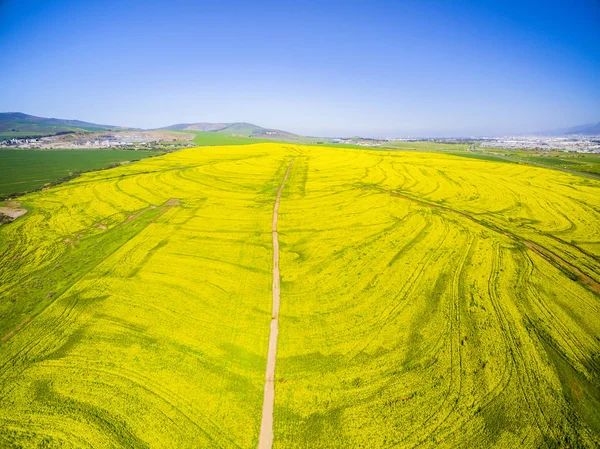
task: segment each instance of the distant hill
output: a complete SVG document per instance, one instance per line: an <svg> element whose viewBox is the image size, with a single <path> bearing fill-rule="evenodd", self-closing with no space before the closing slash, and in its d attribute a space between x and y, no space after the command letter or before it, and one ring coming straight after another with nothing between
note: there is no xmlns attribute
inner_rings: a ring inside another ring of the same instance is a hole
<svg viewBox="0 0 600 449"><path fill-rule="evenodd" d="M539 135L556 136L579 135L600 135L600 122L596 123L593 123L576 126L568 128L550 130L542 131L535 134Z"/></svg>
<svg viewBox="0 0 600 449"><path fill-rule="evenodd" d="M98 124L77 120L38 117L18 112L0 113L0 140L21 137L31 137L43 135L54 135L67 132L90 132L131 130L131 128L109 125ZM244 122L220 123L182 123L164 127L155 130L192 131L207 133L215 133L215 137L223 136L227 142L228 136L235 138L256 138L273 140L296 141L307 141L305 137L281 130L267 128ZM224 139L218 138L214 141L220 141Z"/></svg>
<svg viewBox="0 0 600 449"><path fill-rule="evenodd" d="M109 125L103 125L86 122L78 120L71 120L39 117L17 112L9 112L7 113L0 113L0 134L4 136L12 136L16 137L28 135L51 135L63 132L92 131L125 129L125 128Z"/></svg>
<svg viewBox="0 0 600 449"><path fill-rule="evenodd" d="M228 124L222 123L182 123L169 126L158 128L158 130L190 130L199 131L214 132L222 130L228 127Z"/></svg>
<svg viewBox="0 0 600 449"><path fill-rule="evenodd" d="M225 134L233 136L252 137L267 139L286 140L295 140L301 136L281 130L265 128L252 124L243 122L225 123L211 123L201 122L199 123L185 123L177 124L161 128L158 130L171 130L212 132Z"/></svg>
<svg viewBox="0 0 600 449"><path fill-rule="evenodd" d="M600 122L594 124L589 124L577 126L567 129L564 134L570 135L570 134L593 135L600 135Z"/></svg>

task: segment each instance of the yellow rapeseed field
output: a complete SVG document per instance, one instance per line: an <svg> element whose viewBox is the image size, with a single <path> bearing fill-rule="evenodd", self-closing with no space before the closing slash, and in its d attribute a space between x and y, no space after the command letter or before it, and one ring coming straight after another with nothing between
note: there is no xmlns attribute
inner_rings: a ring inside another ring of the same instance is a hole
<svg viewBox="0 0 600 449"><path fill-rule="evenodd" d="M279 206L281 302L275 388L274 448L480 447L598 447L600 437L600 181L548 169L431 153L361 150L279 144L258 144L188 149L83 177L19 199L29 213L10 224L0 226L0 447L86 448L257 447L271 317L273 205L287 167L294 158Z"/></svg>

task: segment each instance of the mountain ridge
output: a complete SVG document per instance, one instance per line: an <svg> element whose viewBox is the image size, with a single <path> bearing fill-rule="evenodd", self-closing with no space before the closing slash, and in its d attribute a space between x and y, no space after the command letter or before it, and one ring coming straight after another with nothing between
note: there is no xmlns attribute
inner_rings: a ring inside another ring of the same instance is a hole
<svg viewBox="0 0 600 449"><path fill-rule="evenodd" d="M591 123L577 126L569 128L565 134L569 135L570 134L596 135L600 135L600 122L596 123Z"/></svg>
<svg viewBox="0 0 600 449"><path fill-rule="evenodd" d="M581 135L596 136L600 136L600 122L595 123L589 123L581 125L572 126L572 127L547 130L535 133L536 135L547 136L558 136Z"/></svg>
<svg viewBox="0 0 600 449"><path fill-rule="evenodd" d="M293 138L299 135L281 130L263 127L246 122L230 122L226 123L214 122L198 122L196 123L182 123L171 125L166 127L156 128L159 130L197 131L204 132L215 132L228 134L236 136L270 138Z"/></svg>
<svg viewBox="0 0 600 449"><path fill-rule="evenodd" d="M135 128L112 125L104 125L78 120L40 117L19 112L0 112L0 137L8 138L41 135L53 135L72 132L88 132L107 131L140 130L139 128ZM199 122L195 123L180 123L158 128L148 129L148 131L187 131L206 132L227 134L232 136L253 137L276 139L298 139L299 135L278 129L266 128L246 122L231 122L227 123Z"/></svg>
<svg viewBox="0 0 600 449"><path fill-rule="evenodd" d="M143 130L138 128L99 124L73 119L48 118L31 115L20 112L0 112L0 138L24 137L38 135L55 135L60 133L135 130ZM248 122L196 122L194 123L179 123L157 128L145 129L147 131L188 131L225 134L233 136L262 138L266 139L295 140L304 137L287 131L259 126ZM600 122L558 129L541 131L532 134L543 136L600 135Z"/></svg>
<svg viewBox="0 0 600 449"><path fill-rule="evenodd" d="M64 119L40 117L19 112L4 112L0 114L0 132L5 133L20 133L43 134L56 134L60 132L90 131L97 130L119 130L128 128L112 125L105 125L71 119Z"/></svg>

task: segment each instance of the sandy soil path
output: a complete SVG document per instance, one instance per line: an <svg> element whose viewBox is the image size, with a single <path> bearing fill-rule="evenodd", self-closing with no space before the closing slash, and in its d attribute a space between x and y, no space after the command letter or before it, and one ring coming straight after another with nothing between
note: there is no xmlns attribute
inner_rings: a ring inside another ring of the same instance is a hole
<svg viewBox="0 0 600 449"><path fill-rule="evenodd" d="M278 212L281 195L293 163L295 158L292 158L285 173L284 177L278 191L273 213L272 229L273 249L273 272L272 295L272 318L270 326L270 332L264 392L264 396L260 432L258 445L258 449L271 449L273 441L273 417L274 395L275 370L278 334L278 316L280 304L280 284L279 261L279 249L277 227Z"/></svg>

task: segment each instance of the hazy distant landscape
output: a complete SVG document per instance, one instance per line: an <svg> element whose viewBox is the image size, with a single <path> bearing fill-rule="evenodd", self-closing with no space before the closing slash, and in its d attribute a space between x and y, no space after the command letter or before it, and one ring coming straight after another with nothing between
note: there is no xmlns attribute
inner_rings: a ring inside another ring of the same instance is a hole
<svg viewBox="0 0 600 449"><path fill-rule="evenodd" d="M485 158L537 165L600 176L600 135L594 135L595 127L577 128L582 133L588 131L593 134L572 134L569 130L558 136L534 136L462 138L394 138L384 139L357 137L348 138L330 137L307 137L284 131L265 128L248 123L203 123L170 125L156 130L138 130L114 126L110 127L74 120L40 118L21 113L0 113L0 133L10 129L13 135L0 140L0 147L10 151L0 152L0 169L5 175L0 184L0 197L7 198L54 183L70 179L79 173L194 146L239 145L272 142L286 142L354 148L369 148L387 150L433 151L476 158ZM24 150L85 150L85 153L58 151L53 153ZM31 135L32 130L46 129L46 134Z"/></svg>

